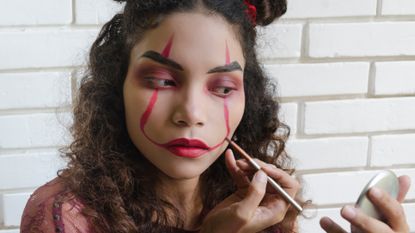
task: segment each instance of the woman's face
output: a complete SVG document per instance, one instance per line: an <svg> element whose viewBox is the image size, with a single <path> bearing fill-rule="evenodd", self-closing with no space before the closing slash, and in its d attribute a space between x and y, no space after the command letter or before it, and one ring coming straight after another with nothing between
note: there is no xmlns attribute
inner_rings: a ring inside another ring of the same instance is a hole
<svg viewBox="0 0 415 233"><path fill-rule="evenodd" d="M245 99L243 81L243 68L245 64L241 47L234 33L229 24L219 17L205 15L200 13L177 13L166 17L157 28L147 31L143 38L133 49L130 56L130 63L123 89L127 126L129 135L135 145L150 162L166 175L175 179L187 179L197 177L211 165L223 152L226 148L225 137L231 138L241 120L244 111Z"/></svg>

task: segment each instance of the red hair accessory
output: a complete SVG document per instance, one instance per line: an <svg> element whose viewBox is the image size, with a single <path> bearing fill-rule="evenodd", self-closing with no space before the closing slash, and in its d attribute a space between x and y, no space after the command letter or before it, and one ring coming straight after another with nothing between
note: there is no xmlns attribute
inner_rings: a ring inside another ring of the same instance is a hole
<svg viewBox="0 0 415 233"><path fill-rule="evenodd" d="M247 7L246 12L250 18L253 25L255 26L256 24L257 9L256 9L255 5L252 4L248 1L250 0L244 0L244 3Z"/></svg>

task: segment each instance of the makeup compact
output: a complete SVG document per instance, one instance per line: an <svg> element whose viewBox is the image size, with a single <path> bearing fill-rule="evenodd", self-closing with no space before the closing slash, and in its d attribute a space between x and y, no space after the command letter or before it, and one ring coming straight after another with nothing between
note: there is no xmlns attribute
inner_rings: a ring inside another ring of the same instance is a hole
<svg viewBox="0 0 415 233"><path fill-rule="evenodd" d="M375 207L372 203L367 197L367 193L371 188L375 187L380 189L386 192L392 197L396 199L398 195L399 191L399 182L397 177L393 171L386 170L379 173L373 177L363 189L355 204L355 207L360 209L361 211L370 216L377 219L382 220L382 214L377 211ZM353 229L352 232L359 232L355 230L357 229Z"/></svg>

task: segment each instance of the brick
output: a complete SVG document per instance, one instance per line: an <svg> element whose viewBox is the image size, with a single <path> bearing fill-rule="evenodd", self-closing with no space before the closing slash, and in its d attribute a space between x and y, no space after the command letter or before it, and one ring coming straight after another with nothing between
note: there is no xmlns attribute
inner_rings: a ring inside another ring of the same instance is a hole
<svg viewBox="0 0 415 233"><path fill-rule="evenodd" d="M14 0L3 3L0 9L0 26L34 25L45 25L68 24L72 23L72 4L71 0L38 0L34 1L20 0Z"/></svg>
<svg viewBox="0 0 415 233"><path fill-rule="evenodd" d="M375 64L376 74L375 79L375 83L374 94L379 95L384 95L407 94L415 94L415 62L411 61L403 61L401 62L379 62Z"/></svg>
<svg viewBox="0 0 415 233"><path fill-rule="evenodd" d="M415 1L413 0L383 0L382 3L382 15L411 15L415 14Z"/></svg>
<svg viewBox="0 0 415 233"><path fill-rule="evenodd" d="M291 135L296 134L297 130L297 113L298 109L297 104L293 103L283 103L285 104L281 104L280 115L280 121L284 123L290 127L290 131Z"/></svg>
<svg viewBox="0 0 415 233"><path fill-rule="evenodd" d="M260 59L285 58L289 58L300 57L301 53L302 24L274 24L263 28L258 28L258 35L259 35L257 43L258 49L257 47L258 54Z"/></svg>
<svg viewBox="0 0 415 233"><path fill-rule="evenodd" d="M18 229L9 229L5 230L0 230L0 233L18 233L21 231Z"/></svg>
<svg viewBox="0 0 415 233"><path fill-rule="evenodd" d="M272 65L266 66L266 69L278 84L279 94L283 97L323 96L328 95L362 94L367 93L368 87L369 67L370 67L369 63L359 62L352 63L334 63L312 64L299 64L277 65Z"/></svg>
<svg viewBox="0 0 415 233"><path fill-rule="evenodd" d="M57 146L66 144L70 138L67 129L71 124L71 116L67 113L37 113L39 114L17 115L10 115L0 116L0 148L6 149L11 148L25 148L36 147Z"/></svg>
<svg viewBox="0 0 415 233"><path fill-rule="evenodd" d="M23 29L20 31L0 31L0 60L0 69L36 68L43 67L51 67L74 66L80 65L84 63L86 59L86 54L93 41L97 34L97 30L87 30L81 29L77 30L63 29L40 29L36 30L32 29L29 30Z"/></svg>
<svg viewBox="0 0 415 233"><path fill-rule="evenodd" d="M288 7L287 12L284 18L313 18L336 17L365 16L372 16L376 15L377 0L350 0L346 1L340 0L329 0L331 1L323 0L290 0L288 3Z"/></svg>
<svg viewBox="0 0 415 233"><path fill-rule="evenodd" d="M304 180L306 187L306 197L312 199L314 204L321 205L354 203L357 199L361 192L363 188L367 183L377 172L375 171L356 171L352 172L340 172L326 173L303 175L302 177Z"/></svg>
<svg viewBox="0 0 415 233"><path fill-rule="evenodd" d="M372 147L371 166L377 166L384 167L398 165L406 165L415 164L415 151L413 145L415 141L415 134L409 134L405 135L392 135L372 136Z"/></svg>
<svg viewBox="0 0 415 233"><path fill-rule="evenodd" d="M13 73L0 74L0 109L27 108L35 108L52 107L67 106L71 104L71 74L68 72L39 72L37 73Z"/></svg>
<svg viewBox="0 0 415 233"><path fill-rule="evenodd" d="M0 189L5 189L12 190L10 189L33 188L39 186L45 183L56 176L56 171L59 169L64 167L64 163L57 151L51 151L35 152L29 152L18 154L6 154L0 156L0 177L3 177L0 181Z"/></svg>
<svg viewBox="0 0 415 233"><path fill-rule="evenodd" d="M310 139L292 140L288 141L287 148L288 154L296 160L296 170L326 169L351 168L354 167L365 167L367 162L368 138L366 137L351 137L349 138L328 138Z"/></svg>
<svg viewBox="0 0 415 233"><path fill-rule="evenodd" d="M341 227L349 232L350 227L350 223L341 217L340 212L340 208L320 208L318 209L311 209L305 210L306 216L314 216L311 218L306 218L300 217L299 220L299 233L309 233L324 232L322 228L320 227L319 222L321 218L325 216L329 217L334 221L340 225Z"/></svg>
<svg viewBox="0 0 415 233"><path fill-rule="evenodd" d="M358 171L342 172L324 173L303 175L302 177L304 181L305 189L305 198L313 200L314 204L320 205L345 204L353 203L356 201L362 190L372 177L380 171L373 170L369 171ZM398 170L392 170L399 176L405 174L410 176L414 181L415 175L415 169L402 169ZM414 199L415 192L410 190L405 198L409 200Z"/></svg>
<svg viewBox="0 0 415 233"><path fill-rule="evenodd" d="M76 24L102 24L110 20L114 15L122 10L125 4L119 4L112 0L76 0Z"/></svg>
<svg viewBox="0 0 415 233"><path fill-rule="evenodd" d="M22 214L27 201L29 198L31 193L6 193L2 195L3 203L3 207L4 207L1 211L3 211L4 220L4 224L6 227L19 226Z"/></svg>
<svg viewBox="0 0 415 233"><path fill-rule="evenodd" d="M411 204L403 204L404 209L406 216L407 222L409 226L411 232L415 232L415 204L413 203L409 203Z"/></svg>
<svg viewBox="0 0 415 233"><path fill-rule="evenodd" d="M330 134L353 133L373 132L380 131L403 130L415 129L415 108L411 107L415 105L415 97L405 97L403 98L369 99L353 100L338 100L332 101L310 102L305 103L305 116L304 131L306 135L317 134Z"/></svg>
<svg viewBox="0 0 415 233"><path fill-rule="evenodd" d="M330 23L332 24L321 23L311 24L309 30L309 56L314 58L331 57L354 57L377 56L392 56L415 55L415 46L413 46L415 35L415 22L370 22L368 23Z"/></svg>
<svg viewBox="0 0 415 233"><path fill-rule="evenodd" d="M4 210L3 212L4 207L4 203L2 198L2 194L0 194L0 229L4 224ZM1 233L1 229L0 231Z"/></svg>

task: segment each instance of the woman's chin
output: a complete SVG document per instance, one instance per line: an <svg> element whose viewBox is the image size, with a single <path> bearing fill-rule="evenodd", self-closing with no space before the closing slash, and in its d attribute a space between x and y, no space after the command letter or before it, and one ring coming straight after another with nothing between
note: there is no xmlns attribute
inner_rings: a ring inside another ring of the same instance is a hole
<svg viewBox="0 0 415 233"><path fill-rule="evenodd" d="M206 168L198 168L200 169L193 167L194 168L190 168L183 166L179 166L181 167L175 167L165 168L161 170L163 174L167 176L168 178L176 180L187 180L197 178L203 173Z"/></svg>

